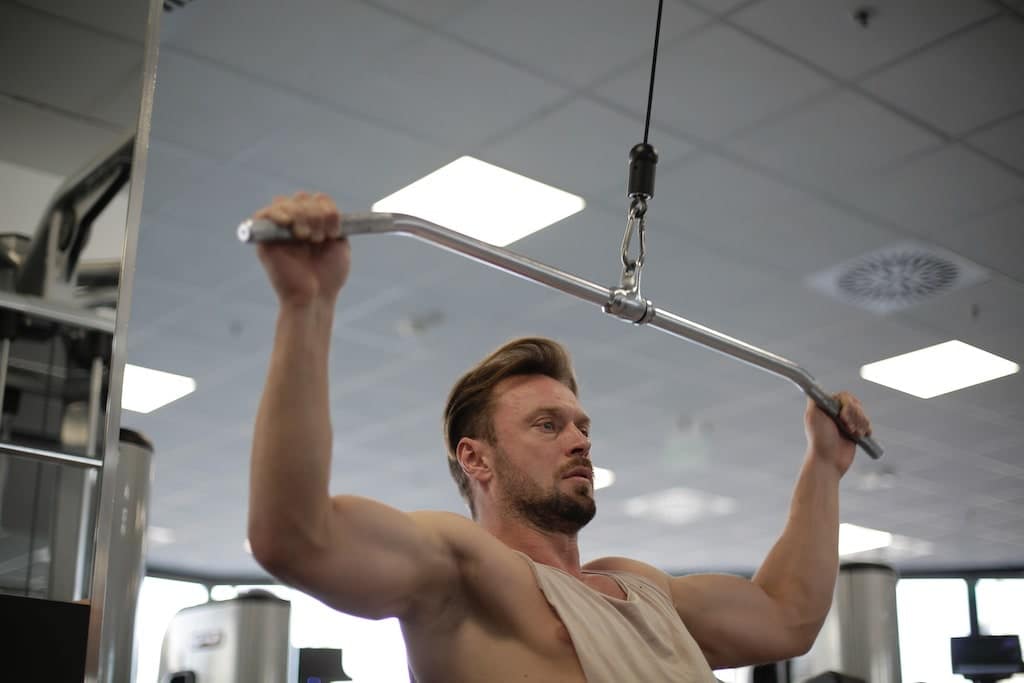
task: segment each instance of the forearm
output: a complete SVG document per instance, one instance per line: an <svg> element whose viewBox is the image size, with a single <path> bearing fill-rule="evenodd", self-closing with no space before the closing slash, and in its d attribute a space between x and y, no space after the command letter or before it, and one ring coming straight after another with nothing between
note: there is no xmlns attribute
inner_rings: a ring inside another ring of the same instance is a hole
<svg viewBox="0 0 1024 683"><path fill-rule="evenodd" d="M788 520L783 532L753 579L781 608L795 630L813 641L830 608L838 567L839 483L842 474L832 463L809 452L805 460L795 488Z"/></svg>
<svg viewBox="0 0 1024 683"><path fill-rule="evenodd" d="M256 420L253 444L249 516L249 537L257 558L274 556L297 544L322 542L330 503L328 487L332 438L329 411L328 368L334 301L316 300L305 306L282 305L278 318L274 345L267 379Z"/></svg>

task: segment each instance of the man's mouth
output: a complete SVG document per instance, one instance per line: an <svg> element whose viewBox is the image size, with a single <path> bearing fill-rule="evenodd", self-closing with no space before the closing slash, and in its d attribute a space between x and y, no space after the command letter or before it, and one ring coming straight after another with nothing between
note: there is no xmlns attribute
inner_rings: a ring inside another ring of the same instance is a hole
<svg viewBox="0 0 1024 683"><path fill-rule="evenodd" d="M593 481L593 473L592 469L585 467L576 467L567 472L563 478L581 478L591 482Z"/></svg>

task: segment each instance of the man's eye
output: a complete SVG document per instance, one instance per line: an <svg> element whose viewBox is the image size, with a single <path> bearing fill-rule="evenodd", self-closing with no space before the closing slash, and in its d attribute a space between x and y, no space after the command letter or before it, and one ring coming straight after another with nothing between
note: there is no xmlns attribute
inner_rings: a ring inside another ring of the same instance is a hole
<svg viewBox="0 0 1024 683"><path fill-rule="evenodd" d="M545 430L551 431L555 431L555 423L552 421L545 421L540 424L541 428Z"/></svg>

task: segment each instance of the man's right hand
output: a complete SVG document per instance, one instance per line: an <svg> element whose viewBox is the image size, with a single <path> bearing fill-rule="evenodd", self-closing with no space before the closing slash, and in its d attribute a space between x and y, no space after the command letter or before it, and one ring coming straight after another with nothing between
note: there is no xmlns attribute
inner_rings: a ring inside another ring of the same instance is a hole
<svg viewBox="0 0 1024 683"><path fill-rule="evenodd" d="M275 196L273 203L253 214L253 219L268 219L291 230L296 240L284 242L266 242L258 244L258 254L282 305L305 305L318 301L332 304L348 276L350 265L350 247L347 239L337 239L340 234L340 214L333 200L325 194L298 192L291 197Z"/></svg>

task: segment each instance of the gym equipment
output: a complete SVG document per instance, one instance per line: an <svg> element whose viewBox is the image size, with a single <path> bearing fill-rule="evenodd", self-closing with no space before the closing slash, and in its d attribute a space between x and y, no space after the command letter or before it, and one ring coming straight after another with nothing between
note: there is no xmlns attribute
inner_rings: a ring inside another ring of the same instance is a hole
<svg viewBox="0 0 1024 683"><path fill-rule="evenodd" d="M350 235L393 233L407 234L491 266L601 306L605 312L637 325L648 325L737 359L792 381L827 414L834 419L842 432L857 442L871 458L880 458L883 452L881 446L869 436L855 438L848 434L838 418L841 408L839 402L820 388L808 372L791 361L658 308L640 294L640 278L645 259L645 233L648 204L654 193L655 168L658 158L655 148L648 143L663 2L659 0L643 141L630 150L627 190L629 205L620 255L623 266L619 287L613 288L603 287L533 260L455 232L415 216L395 213L361 213L345 215L341 223L342 238ZM242 243L293 240L291 231L268 220L246 220L238 226L237 235ZM630 255L634 231L638 237L639 248L636 257Z"/></svg>
<svg viewBox="0 0 1024 683"><path fill-rule="evenodd" d="M414 216L388 213L362 213L345 215L342 222L342 236L396 233L409 235L507 272L598 305L607 313L638 325L647 325L721 353L787 379L795 384L838 424L839 402L818 386L810 373L791 361L658 308L639 295L639 273L642 266L641 258L624 269L624 281L619 288L604 287L512 252L455 232ZM291 231L268 220L247 220L237 228L238 240L247 243L292 240ZM878 459L884 450L871 436L865 436L855 440L870 457Z"/></svg>

